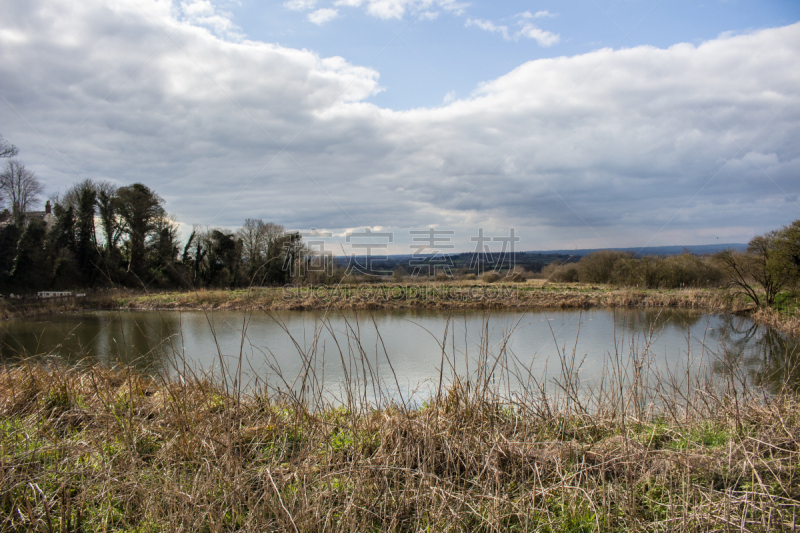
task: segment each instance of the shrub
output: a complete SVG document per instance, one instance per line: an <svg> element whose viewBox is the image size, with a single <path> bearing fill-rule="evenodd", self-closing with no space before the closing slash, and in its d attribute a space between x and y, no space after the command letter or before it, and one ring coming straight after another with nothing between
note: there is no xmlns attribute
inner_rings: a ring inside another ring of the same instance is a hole
<svg viewBox="0 0 800 533"><path fill-rule="evenodd" d="M649 256L637 259L632 253L606 250L590 254L582 258L578 264L579 281L590 283L603 283L627 286L640 286L650 288L663 288L667 289L685 287L717 286L723 278L722 270L708 258L699 257L689 253L667 257Z"/></svg>
<svg viewBox="0 0 800 533"><path fill-rule="evenodd" d="M501 277L497 272L492 271L488 272L487 272L482 275L481 280L485 283L493 283L498 281L502 278Z"/></svg>
<svg viewBox="0 0 800 533"><path fill-rule="evenodd" d="M542 276L549 281L561 283L571 283L579 281L578 263L563 263L556 261L545 266L542 270Z"/></svg>
<svg viewBox="0 0 800 533"><path fill-rule="evenodd" d="M578 262L580 281L590 283L606 283L629 284L631 279L635 277L636 263L632 253L607 250L603 250L585 256Z"/></svg>
<svg viewBox="0 0 800 533"><path fill-rule="evenodd" d="M401 265L397 265L392 271L392 275L395 281L402 281L406 279L408 275L408 273Z"/></svg>
<svg viewBox="0 0 800 533"><path fill-rule="evenodd" d="M709 260L687 253L678 256L660 257L646 257L641 260L641 284L651 288L673 288L718 285L722 278L722 271Z"/></svg>
<svg viewBox="0 0 800 533"><path fill-rule="evenodd" d="M509 272L505 278L504 281L519 283L528 281L523 272L518 271L514 270L516 271Z"/></svg>

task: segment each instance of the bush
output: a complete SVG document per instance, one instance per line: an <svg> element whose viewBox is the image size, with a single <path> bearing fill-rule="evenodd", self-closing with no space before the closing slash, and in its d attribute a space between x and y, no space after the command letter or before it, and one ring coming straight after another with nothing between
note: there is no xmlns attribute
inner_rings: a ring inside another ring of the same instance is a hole
<svg viewBox="0 0 800 533"><path fill-rule="evenodd" d="M528 281L523 272L517 271L513 271L508 273L504 280L505 281L519 283Z"/></svg>
<svg viewBox="0 0 800 533"><path fill-rule="evenodd" d="M392 271L392 275L395 281L403 281L408 277L408 273L401 265L397 265Z"/></svg>
<svg viewBox="0 0 800 533"><path fill-rule="evenodd" d="M641 260L641 284L649 288L676 288L687 287L716 286L721 282L723 275L722 271L709 260L687 253L678 256L660 257L646 257Z"/></svg>
<svg viewBox="0 0 800 533"><path fill-rule="evenodd" d="M545 280L561 283L571 283L579 281L578 263L563 263L556 261L545 266L542 270L542 275Z"/></svg>
<svg viewBox="0 0 800 533"><path fill-rule="evenodd" d="M593 253L583 257L578 264L579 279L583 282L670 289L674 288L716 286L721 282L723 275L722 270L708 258L699 257L689 253L668 257L648 256L638 259L630 252L619 252L607 250Z"/></svg>
<svg viewBox="0 0 800 533"><path fill-rule="evenodd" d="M481 280L485 283L493 283L498 281L502 278L501 277L497 272L492 271L488 272L487 272L482 275Z"/></svg>
<svg viewBox="0 0 800 533"><path fill-rule="evenodd" d="M636 260L632 253L607 250L603 250L584 256L578 263L580 282L597 283L635 284L630 282L636 275Z"/></svg>

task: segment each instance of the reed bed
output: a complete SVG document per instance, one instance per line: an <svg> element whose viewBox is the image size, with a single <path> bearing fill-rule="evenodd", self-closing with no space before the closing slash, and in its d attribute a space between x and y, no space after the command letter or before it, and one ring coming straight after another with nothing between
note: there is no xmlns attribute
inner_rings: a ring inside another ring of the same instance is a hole
<svg viewBox="0 0 800 533"><path fill-rule="evenodd" d="M685 370L653 371L647 341L620 348L609 356L602 377L586 387L574 377L582 359L574 350L559 349L561 372L554 376L534 376L518 365L504 343L492 345L482 337L475 365L467 377L448 373L448 338L443 336L439 379L433 381L423 404L412 403L399 388L373 378L364 347L354 333L339 350L342 365L351 369L338 400L332 401L315 374L313 347L297 354L309 363L299 376L277 376L256 386L244 384L241 359L218 375L195 373L178 363L169 371L144 375L131 370L89 366L78 368L33 361L0 370L0 528L4 531L489 531L796 531L800 501L800 400L789 385L769 394L752 384L746 372L724 354L700 354L721 370L714 374L692 371L688 353Z"/></svg>
<svg viewBox="0 0 800 533"><path fill-rule="evenodd" d="M739 312L753 307L729 289L677 289L671 290L624 288L600 285L553 283L542 284L542 280L530 280L526 283L441 282L268 288L259 288L247 290L204 290L119 296L118 307L133 309L143 309L312 310L430 309L447 310L464 309L531 308L589 308L606 307L689 308L723 312Z"/></svg>
<svg viewBox="0 0 800 533"><path fill-rule="evenodd" d="M791 337L800 338L800 315L787 311L780 311L769 308L758 308L751 316L752 320L759 324L763 324Z"/></svg>

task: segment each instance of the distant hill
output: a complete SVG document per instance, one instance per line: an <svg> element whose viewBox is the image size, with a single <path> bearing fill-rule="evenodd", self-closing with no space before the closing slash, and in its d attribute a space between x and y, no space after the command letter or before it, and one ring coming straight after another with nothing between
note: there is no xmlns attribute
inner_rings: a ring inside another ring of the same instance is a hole
<svg viewBox="0 0 800 533"><path fill-rule="evenodd" d="M370 258L359 256L352 258L340 256L335 258L335 264L342 268L355 265L371 265L368 269L372 274L387 276L397 267L402 267L407 273L434 272L445 263L451 270L473 270L478 263L484 265L483 270L495 268L506 270L516 267L531 271L538 272L546 265L556 260L576 262L581 256L610 248L600 249L556 250L516 252L512 254L493 254L456 253L437 255L425 255L415 256L408 254L402 254L383 256L376 254ZM612 249L618 251L631 252L639 256L650 255L664 256L681 254L685 251L698 255L704 255L727 249L744 250L748 245L736 243L687 246L672 246Z"/></svg>
<svg viewBox="0 0 800 533"><path fill-rule="evenodd" d="M686 250L695 255L705 255L728 249L739 250L745 250L748 244L736 243L723 243L721 244L716 244L685 246L678 245L674 246L647 247L641 248L634 247L630 248L609 248L591 249L535 251L526 253L567 255L580 257L595 252L609 249L618 251L631 252L641 256L650 255L655 255L664 256L681 254Z"/></svg>

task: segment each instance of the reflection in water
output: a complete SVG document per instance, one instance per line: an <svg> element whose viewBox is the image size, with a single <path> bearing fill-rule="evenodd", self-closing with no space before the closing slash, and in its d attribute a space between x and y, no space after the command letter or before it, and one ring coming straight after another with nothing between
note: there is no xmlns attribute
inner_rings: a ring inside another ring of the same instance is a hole
<svg viewBox="0 0 800 533"><path fill-rule="evenodd" d="M720 373L727 373L730 368L747 368L752 383L775 393L786 387L795 391L800 390L800 344L797 339L788 338L772 328L757 325L745 318L729 315L720 318L721 324L717 331L718 342L723 348L725 357L714 370Z"/></svg>
<svg viewBox="0 0 800 533"><path fill-rule="evenodd" d="M617 329L623 326L630 335L644 332L658 332L667 327L683 331L691 330L700 324L704 319L708 320L708 315L704 315L695 311L683 309L644 309L631 312L627 310L616 310L615 314L620 315L616 321Z"/></svg>
<svg viewBox="0 0 800 533"><path fill-rule="evenodd" d="M165 315L156 320L146 314L124 313L86 313L78 315L56 315L42 319L7 322L0 327L0 361L11 362L54 355L70 364L91 363L131 366L148 373L161 370L171 341L179 330L180 316Z"/></svg>
<svg viewBox="0 0 800 533"><path fill-rule="evenodd" d="M339 312L327 316L320 312L254 313L228 311L204 312L97 312L0 323L0 360L12 364L24 357L58 356L72 365L85 361L133 366L141 371L165 373L188 368L198 372L225 372L251 384L269 383L285 388L313 386L334 390L344 381L387 384L402 394L436 382L441 368L449 376L471 376L478 372L482 357L505 358L500 366L517 371L516 382L510 374L496 377L510 389L522 385L520 376L545 382L564 373L584 386L593 384L609 371L608 358L635 353L644 358L655 380L688 368L696 372L711 359L709 367L722 377L735 365L747 370L750 381L776 391L787 377L798 384L797 344L770 330L738 317L706 315L688 310L577 310L465 312L445 314L428 311ZM576 356L566 368L563 358ZM306 383L310 371L313 384Z"/></svg>

